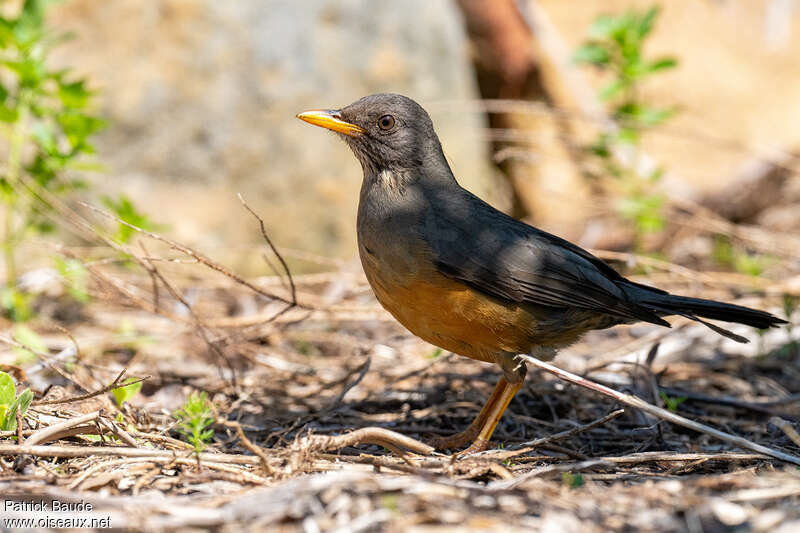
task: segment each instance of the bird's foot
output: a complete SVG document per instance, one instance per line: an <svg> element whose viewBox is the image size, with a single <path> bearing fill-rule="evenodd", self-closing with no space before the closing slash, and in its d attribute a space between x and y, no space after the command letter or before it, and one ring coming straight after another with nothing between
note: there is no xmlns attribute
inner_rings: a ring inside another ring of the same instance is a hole
<svg viewBox="0 0 800 533"><path fill-rule="evenodd" d="M455 454L453 458L461 459L469 455L480 452L485 451L489 445L489 441L484 439L475 439L469 447Z"/></svg>
<svg viewBox="0 0 800 533"><path fill-rule="evenodd" d="M429 444L440 450L461 448L468 444L473 443L479 433L479 428L471 427L460 433L446 437L437 437L430 440Z"/></svg>
<svg viewBox="0 0 800 533"><path fill-rule="evenodd" d="M489 440L476 438L479 432L467 430L458 434L447 437L440 437L430 440L429 444L440 450L461 448L468 444L467 448L458 452L453 455L454 458L459 459L468 455L484 451L489 447Z"/></svg>

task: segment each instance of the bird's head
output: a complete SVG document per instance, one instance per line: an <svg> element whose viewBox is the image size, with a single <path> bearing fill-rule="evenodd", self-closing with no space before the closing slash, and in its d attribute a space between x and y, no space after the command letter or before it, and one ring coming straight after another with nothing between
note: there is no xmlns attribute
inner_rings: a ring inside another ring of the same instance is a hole
<svg viewBox="0 0 800 533"><path fill-rule="evenodd" d="M345 140L361 163L364 170L365 176L383 171L405 171L417 168L432 160L444 159L438 139L434 131L432 122L426 111L412 99L398 94L374 94L363 98L339 110L310 110L296 115L302 120L334 131Z"/></svg>

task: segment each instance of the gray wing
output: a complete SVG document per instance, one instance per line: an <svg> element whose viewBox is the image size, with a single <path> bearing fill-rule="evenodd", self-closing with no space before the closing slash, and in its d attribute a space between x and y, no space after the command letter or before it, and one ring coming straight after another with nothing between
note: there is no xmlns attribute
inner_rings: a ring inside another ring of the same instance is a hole
<svg viewBox="0 0 800 533"><path fill-rule="evenodd" d="M438 270L447 276L461 281L487 294L510 301L559 308L579 308L615 316L628 320L640 320L668 326L655 312L640 305L630 297L638 291L626 291L625 286L634 286L662 293L662 291L629 282L601 260L569 242L520 222L496 210L478 198L469 194L456 200L450 197L447 210L432 210L426 220L426 235Z"/></svg>

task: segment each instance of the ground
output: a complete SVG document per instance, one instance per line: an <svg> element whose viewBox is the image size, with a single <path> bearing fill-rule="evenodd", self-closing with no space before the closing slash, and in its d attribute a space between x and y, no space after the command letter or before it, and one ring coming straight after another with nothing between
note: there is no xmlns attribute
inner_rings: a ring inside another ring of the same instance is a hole
<svg viewBox="0 0 800 533"><path fill-rule="evenodd" d="M800 526L800 474L796 465L667 422L533 368L495 433L490 451L465 457L428 449L425 440L462 430L481 407L499 375L499 369L444 352L413 337L378 306L356 264L327 265L328 273L293 276L291 287L285 275L245 281L187 247L142 236L147 248L126 249L135 257L120 268L115 250L87 264L92 276L90 304L77 305L52 287L40 300L36 328L48 347L37 362L2 367L35 389L36 399L23 425L21 447L8 432L0 448L0 483L5 497L91 503L95 517L109 517L114 526L150 530L216 528L232 531L268 527L288 531L514 530L571 531L790 531ZM790 327L759 334L746 328L735 329L755 341L741 346L689 321L674 320L672 329L641 325L594 332L556 357L556 365L689 418L798 459L800 440L791 428L799 418L798 337ZM660 260L628 254L605 254L639 281L652 281L669 290L726 299L785 313L778 295L790 289L793 278L776 281L728 273L701 273ZM195 390L206 391L214 407L213 441L198 457L177 429L173 414ZM141 391L120 408L107 389L125 368L127 377L146 378ZM282 304L295 291L298 305ZM9 511L4 518L33 515Z"/></svg>

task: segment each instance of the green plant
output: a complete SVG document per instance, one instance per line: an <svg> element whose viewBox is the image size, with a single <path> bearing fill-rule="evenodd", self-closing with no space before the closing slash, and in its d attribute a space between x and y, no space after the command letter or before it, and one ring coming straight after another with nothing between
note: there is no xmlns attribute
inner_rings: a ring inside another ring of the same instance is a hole
<svg viewBox="0 0 800 533"><path fill-rule="evenodd" d="M21 346L15 346L12 350L16 356L16 363L19 364L34 361L38 358L35 352L48 354L47 346L38 334L24 324L16 324L13 329L13 337Z"/></svg>
<svg viewBox="0 0 800 533"><path fill-rule="evenodd" d="M429 359L436 359L440 357L442 355L443 351L442 349L437 347L426 357Z"/></svg>
<svg viewBox="0 0 800 533"><path fill-rule="evenodd" d="M18 272L17 255L19 245L31 235L49 233L58 229L53 212L58 199L87 187L87 183L77 175L77 171L98 170L103 168L91 159L94 152L92 137L105 126L105 121L90 112L95 92L89 89L87 79L75 75L68 69L53 68L47 63L50 52L66 38L51 32L45 25L45 13L47 6L59 0L24 0L14 16L0 17L0 133L5 138L4 157L5 164L0 176L0 200L4 205L4 219L0 225L1 244L6 277L0 300L7 315L14 321L24 321L32 317L31 296L22 292L17 285ZM124 196L112 207L122 220L145 227L148 222ZM69 293L84 302L86 291L77 288ZM129 238L128 229L118 229L118 236Z"/></svg>
<svg viewBox="0 0 800 533"><path fill-rule="evenodd" d="M667 409L672 412L676 412L679 406L688 399L686 396L672 397L668 395L663 391L659 393L659 394Z"/></svg>
<svg viewBox="0 0 800 533"><path fill-rule="evenodd" d="M124 402L126 402L135 397L141 389L143 381L139 381L135 378L129 378L124 381L122 386L112 389L112 393L118 406L122 406Z"/></svg>
<svg viewBox="0 0 800 533"><path fill-rule="evenodd" d="M598 95L608 104L615 127L600 133L592 144L586 150L600 160L605 173L617 178L622 198L617 207L618 213L634 222L639 248L643 235L661 230L665 221L662 211L664 197L656 191L656 185L663 173L663 169L642 170L640 163L640 143L642 134L647 130L663 123L675 113L674 109L658 107L648 104L642 94L641 85L647 78L676 66L675 58L663 57L651 60L644 57L643 47L659 14L657 6L643 12L630 10L620 15L602 15L596 18L589 30L588 40L575 51L573 58L576 62L593 66L609 79ZM628 157L618 157L622 152Z"/></svg>
<svg viewBox="0 0 800 533"><path fill-rule="evenodd" d="M574 489L579 487L584 484L584 479L581 473L573 474L569 472L562 472L562 483L570 488Z"/></svg>
<svg viewBox="0 0 800 533"><path fill-rule="evenodd" d="M89 300L88 285L88 280L89 274L86 268L79 260L64 258L55 255L54 260L55 267L64 281L69 295L75 300L79 302L84 303Z"/></svg>
<svg viewBox="0 0 800 533"><path fill-rule="evenodd" d="M2 233L3 258L6 270L6 283L2 300L7 313L13 320L25 320L31 316L29 301L16 287L17 273L16 250L21 241L32 233L46 233L56 229L48 214L51 209L48 199L84 187L86 183L70 174L69 170L87 168L83 157L94 152L89 138L104 126L104 121L86 112L93 93L87 88L85 79L72 75L69 70L50 68L47 64L48 53L63 39L52 35L45 28L44 16L46 7L53 0L25 0L16 17L0 17L0 130L7 142L6 164L0 179L0 199L5 205Z"/></svg>
<svg viewBox="0 0 800 533"><path fill-rule="evenodd" d="M125 195L122 195L117 199L107 196L102 197L103 204L108 208L121 220L129 224L145 230L153 230L157 229L158 225L152 222L148 216L138 210L130 198ZM114 239L122 243L129 243L136 231L130 226L122 223L118 223Z"/></svg>
<svg viewBox="0 0 800 533"><path fill-rule="evenodd" d="M214 421L214 416L206 392L199 393L193 392L179 410L175 412L174 416L178 422L177 429L192 446L196 455L205 449L208 443L213 437L214 433L213 429L209 427Z"/></svg>
<svg viewBox="0 0 800 533"><path fill-rule="evenodd" d="M33 394L29 388L24 389L18 396L16 390L13 380L10 375L5 372L0 371L0 430L5 431L15 431L17 428L17 414L23 417L26 413L33 399Z"/></svg>
<svg viewBox="0 0 800 533"><path fill-rule="evenodd" d="M776 260L768 255L758 254L751 254L733 245L730 238L727 235L719 234L714 235L714 243L712 251L712 258L721 265L731 268L739 273L754 276L759 276Z"/></svg>

